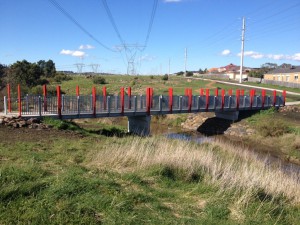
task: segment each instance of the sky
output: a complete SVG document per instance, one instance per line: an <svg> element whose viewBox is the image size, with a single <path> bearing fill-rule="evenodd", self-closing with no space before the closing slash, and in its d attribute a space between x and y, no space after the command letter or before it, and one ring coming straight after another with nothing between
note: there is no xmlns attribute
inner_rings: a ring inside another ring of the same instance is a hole
<svg viewBox="0 0 300 225"><path fill-rule="evenodd" d="M84 72L105 72L126 74L128 70L140 74L165 74L169 72L173 73L186 70L195 71L201 69L224 66L230 64L240 65L241 40L242 32L242 18L245 18L244 66L251 67L258 67L267 62L280 64L285 63L300 65L300 0L84 0L0 0L0 28L0 64L9 65L25 59L30 62L36 62L40 60L54 60L57 70L72 71L77 72L79 68Z"/></svg>

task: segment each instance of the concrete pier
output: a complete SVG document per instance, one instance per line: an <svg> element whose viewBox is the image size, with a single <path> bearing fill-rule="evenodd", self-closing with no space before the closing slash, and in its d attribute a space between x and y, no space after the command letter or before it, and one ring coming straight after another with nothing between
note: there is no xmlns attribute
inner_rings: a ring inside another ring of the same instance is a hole
<svg viewBox="0 0 300 225"><path fill-rule="evenodd" d="M224 119L233 121L237 121L239 116L239 111L235 111L229 112L231 111L226 111L224 112L215 112L216 117Z"/></svg>
<svg viewBox="0 0 300 225"><path fill-rule="evenodd" d="M151 116L147 115L142 115L144 116L128 116L128 132L139 135L140 136L146 136L150 135L150 128Z"/></svg>

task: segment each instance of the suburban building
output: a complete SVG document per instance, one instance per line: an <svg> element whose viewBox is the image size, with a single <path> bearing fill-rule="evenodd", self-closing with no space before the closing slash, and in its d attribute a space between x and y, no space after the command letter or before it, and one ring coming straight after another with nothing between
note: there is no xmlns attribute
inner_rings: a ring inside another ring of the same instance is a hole
<svg viewBox="0 0 300 225"><path fill-rule="evenodd" d="M290 66L288 67L279 67L271 71L264 75L264 79L266 80L270 80L287 82L296 83L300 83L299 74L300 76L300 66Z"/></svg>

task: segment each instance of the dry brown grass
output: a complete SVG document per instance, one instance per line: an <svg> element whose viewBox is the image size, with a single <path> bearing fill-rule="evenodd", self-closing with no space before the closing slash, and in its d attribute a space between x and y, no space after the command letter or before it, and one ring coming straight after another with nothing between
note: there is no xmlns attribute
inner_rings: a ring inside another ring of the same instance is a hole
<svg viewBox="0 0 300 225"><path fill-rule="evenodd" d="M92 156L92 160L90 164L97 167L104 167L113 169L121 172L148 168L152 166L159 165L177 169L184 171L187 177L191 176L192 174L201 172L206 174L206 181L220 186L222 190L243 190L245 194L241 196L231 208L234 217L241 219L244 217L236 210L246 203L250 195L263 191L266 195L274 197L283 196L295 203L300 203L300 191L299 174L285 173L278 164L268 164L263 160L257 160L260 156L246 149L217 141L209 144L199 145L182 141L173 141L162 138L153 137L148 139L137 138L133 138L125 144L110 144L111 148L100 152Z"/></svg>

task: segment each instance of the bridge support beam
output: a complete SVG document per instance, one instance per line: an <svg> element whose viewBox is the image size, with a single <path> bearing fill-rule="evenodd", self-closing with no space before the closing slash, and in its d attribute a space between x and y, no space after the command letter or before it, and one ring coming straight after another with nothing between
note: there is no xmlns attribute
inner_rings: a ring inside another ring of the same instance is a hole
<svg viewBox="0 0 300 225"><path fill-rule="evenodd" d="M220 118L233 121L237 121L239 116L239 111L235 111L233 112L215 112L216 117L219 118Z"/></svg>
<svg viewBox="0 0 300 225"><path fill-rule="evenodd" d="M140 136L146 136L150 135L150 128L151 116L147 115L145 116L129 116L128 119L128 132L139 135Z"/></svg>

